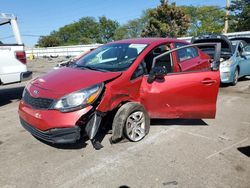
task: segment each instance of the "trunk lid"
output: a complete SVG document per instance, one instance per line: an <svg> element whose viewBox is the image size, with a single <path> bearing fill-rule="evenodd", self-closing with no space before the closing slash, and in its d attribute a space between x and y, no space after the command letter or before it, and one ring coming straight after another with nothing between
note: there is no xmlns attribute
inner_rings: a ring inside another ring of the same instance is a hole
<svg viewBox="0 0 250 188"><path fill-rule="evenodd" d="M195 37L193 37L191 41L193 44L200 43L217 43L221 43L221 56L228 57L230 57L233 53L233 49L231 41L225 36L223 35L218 35L211 34L207 35L203 35ZM209 55L211 56L209 57L213 57L215 51L213 47L209 46L203 46L199 47L201 50Z"/></svg>

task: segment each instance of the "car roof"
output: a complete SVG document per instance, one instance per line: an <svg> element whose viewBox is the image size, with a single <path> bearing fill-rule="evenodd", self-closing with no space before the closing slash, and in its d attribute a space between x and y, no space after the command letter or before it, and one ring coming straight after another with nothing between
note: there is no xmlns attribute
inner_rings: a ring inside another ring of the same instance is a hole
<svg viewBox="0 0 250 188"><path fill-rule="evenodd" d="M234 41L245 41L246 43L250 43L250 37L242 36L238 36L240 37L230 37L229 40Z"/></svg>
<svg viewBox="0 0 250 188"><path fill-rule="evenodd" d="M108 44L117 43L129 43L144 44L151 44L156 42L157 43L164 42L168 43L166 42L177 42L188 43L187 41L181 40L174 38L135 38L131 39L125 39L117 41L115 41Z"/></svg>

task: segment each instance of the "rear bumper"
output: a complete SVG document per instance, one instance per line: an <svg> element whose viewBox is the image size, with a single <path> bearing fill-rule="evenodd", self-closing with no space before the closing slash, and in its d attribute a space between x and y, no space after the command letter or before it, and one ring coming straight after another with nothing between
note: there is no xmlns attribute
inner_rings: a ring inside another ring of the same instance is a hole
<svg viewBox="0 0 250 188"><path fill-rule="evenodd" d="M21 82L24 81L30 80L32 77L32 72L30 71L26 71L28 72L22 72L20 76L20 80Z"/></svg>
<svg viewBox="0 0 250 188"><path fill-rule="evenodd" d="M58 144L71 143L75 143L80 137L80 127L76 126L68 128L59 128L51 129L46 131L42 131L35 128L31 125L25 121L21 118L20 117L20 121L23 127L34 136L40 139L50 143Z"/></svg>

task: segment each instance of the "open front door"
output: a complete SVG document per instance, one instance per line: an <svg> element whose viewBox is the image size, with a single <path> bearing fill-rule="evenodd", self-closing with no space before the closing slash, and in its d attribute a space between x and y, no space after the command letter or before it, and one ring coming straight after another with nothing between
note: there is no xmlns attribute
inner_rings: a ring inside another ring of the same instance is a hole
<svg viewBox="0 0 250 188"><path fill-rule="evenodd" d="M216 111L216 104L219 86L220 82L219 71L208 71L206 72L194 72L186 73L170 74L165 76L163 80L156 80L151 84L147 83L147 79L146 75L143 79L142 86L143 93L142 102L152 118L189 118L193 119L200 118L214 118Z"/></svg>
<svg viewBox="0 0 250 188"><path fill-rule="evenodd" d="M216 104L219 86L220 84L220 74L217 68L219 66L217 62L213 63L214 67L210 70L204 71L199 71L171 73L167 74L161 78L156 77L152 83L148 83L148 76L144 76L142 83L141 90L141 102L145 107L149 113L152 118L188 118L192 119L209 118L214 118L216 113ZM178 49L177 48L155 58L152 68L157 67L157 59L169 54ZM214 61L219 58L219 54L216 54Z"/></svg>

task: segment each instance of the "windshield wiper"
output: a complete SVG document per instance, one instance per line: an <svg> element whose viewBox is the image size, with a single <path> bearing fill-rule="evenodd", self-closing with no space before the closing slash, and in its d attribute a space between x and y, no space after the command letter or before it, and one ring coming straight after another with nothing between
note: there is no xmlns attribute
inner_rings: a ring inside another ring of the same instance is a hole
<svg viewBox="0 0 250 188"><path fill-rule="evenodd" d="M96 71L107 72L107 70L102 69L90 66L86 65L82 66L84 65L77 65L77 67L85 69L94 70Z"/></svg>

